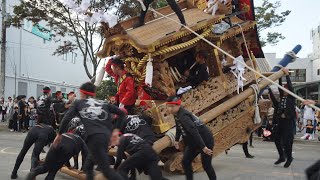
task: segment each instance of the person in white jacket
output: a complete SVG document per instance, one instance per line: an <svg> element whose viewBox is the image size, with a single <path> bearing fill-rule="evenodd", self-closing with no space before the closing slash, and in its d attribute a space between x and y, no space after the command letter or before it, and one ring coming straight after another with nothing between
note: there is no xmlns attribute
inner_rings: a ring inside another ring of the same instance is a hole
<svg viewBox="0 0 320 180"><path fill-rule="evenodd" d="M315 110L312 108L308 106L304 106L303 122L303 126L307 126L308 122L307 124L308 120L311 120L312 122L312 124L314 124L315 116ZM304 133L306 133L306 130L304 130Z"/></svg>
<svg viewBox="0 0 320 180"><path fill-rule="evenodd" d="M0 117L2 122L3 122L7 119L5 119L6 111L7 107L6 109L6 104L3 97L0 99L0 112L1 116Z"/></svg>
<svg viewBox="0 0 320 180"><path fill-rule="evenodd" d="M6 113L7 117L5 118L8 120L10 120L11 114L13 114L13 107L14 103L12 99L12 97L8 97L8 101L6 103L6 108L7 106Z"/></svg>

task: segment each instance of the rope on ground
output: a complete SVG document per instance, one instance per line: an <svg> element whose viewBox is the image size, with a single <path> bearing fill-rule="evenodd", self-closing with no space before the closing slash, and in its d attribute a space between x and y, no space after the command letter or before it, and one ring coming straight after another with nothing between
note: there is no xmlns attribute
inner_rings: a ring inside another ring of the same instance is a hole
<svg viewBox="0 0 320 180"><path fill-rule="evenodd" d="M229 57L234 60L236 60L237 59L230 54L222 49L205 38L197 33L187 26L169 17L167 17L161 13L158 12L154 9L150 7L150 10L159 15L183 27L191 32L207 43L221 52ZM259 72L258 72L253 68L252 68L246 64L238 61L240 63L252 71L257 75L258 75L285 92L286 92L290 95L303 102L306 100L302 98L290 91L276 83L270 79ZM311 107L319 111L320 111L320 108L319 108L314 105L308 105Z"/></svg>

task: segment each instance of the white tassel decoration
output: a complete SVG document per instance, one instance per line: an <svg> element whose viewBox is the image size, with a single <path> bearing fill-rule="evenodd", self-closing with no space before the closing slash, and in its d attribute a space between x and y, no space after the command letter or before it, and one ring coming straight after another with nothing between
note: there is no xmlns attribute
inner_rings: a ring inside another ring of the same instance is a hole
<svg viewBox="0 0 320 180"><path fill-rule="evenodd" d="M151 87L152 87L153 73L153 69L152 60L153 60L151 56L151 54L149 54L149 57L148 62L146 68L146 73L145 84Z"/></svg>
<svg viewBox="0 0 320 180"><path fill-rule="evenodd" d="M96 70L96 74L95 81L94 85L98 87L98 85L99 87L104 77L105 73L105 68L106 64L109 60L112 57L106 57L108 58L101 59L99 64Z"/></svg>

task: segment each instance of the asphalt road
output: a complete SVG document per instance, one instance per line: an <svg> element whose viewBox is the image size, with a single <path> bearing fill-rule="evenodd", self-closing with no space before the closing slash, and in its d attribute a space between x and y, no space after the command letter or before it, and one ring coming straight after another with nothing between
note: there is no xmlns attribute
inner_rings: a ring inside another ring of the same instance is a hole
<svg viewBox="0 0 320 180"><path fill-rule="evenodd" d="M320 147L318 143L295 143L293 148L294 152L293 154L294 160L290 168L284 168L281 166L277 166L273 165L274 162L278 157L275 146L272 142L265 142L258 140L254 140L254 148L249 149L250 153L256 157L253 159L245 159L242 149L240 145L233 146L227 155L223 154L213 160L213 164L219 180L305 180L304 170L318 159L320 159ZM10 132L2 125L0 125L0 179L5 180L10 179L10 175L17 155L21 148L26 134ZM30 168L30 163L31 149L30 149L21 166L18 172L19 178L17 179L24 179ZM170 179L181 180L185 179L183 175L173 174L169 174L164 172L164 176ZM56 180L70 180L74 179L59 172L56 177ZM195 173L194 179L199 180L204 180L208 179L205 173ZM148 178L144 176L139 176L137 180L147 180ZM44 179L44 175L37 177L37 179ZM45 154L41 154L41 157L45 157ZM48 148L45 149L47 152Z"/></svg>

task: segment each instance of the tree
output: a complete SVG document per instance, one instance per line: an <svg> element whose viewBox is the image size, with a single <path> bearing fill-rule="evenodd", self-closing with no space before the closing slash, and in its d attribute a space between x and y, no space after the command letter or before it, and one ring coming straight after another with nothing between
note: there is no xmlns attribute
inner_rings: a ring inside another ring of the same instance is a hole
<svg viewBox="0 0 320 180"><path fill-rule="evenodd" d="M24 19L31 21L36 25L42 21L45 21L47 27L39 30L44 31L52 31L52 38L56 41L62 41L64 42L59 47L52 53L59 56L79 49L83 57L83 65L87 75L91 80L94 76L100 59L95 55L103 45L103 35L100 27L100 23L96 23L91 26L86 22L83 21L81 15L73 13L72 10L62 3L61 0L30 0L26 1L22 1L19 5L14 6L14 15L10 20L10 24L16 27L21 27L22 23ZM118 16L119 20L123 20L135 16L139 15L141 8L136 0L127 0L123 1L113 0L91 0L88 10L90 12L94 12L98 10L102 10L106 12L111 11ZM162 7L166 5L166 1L162 0L158 0L160 1L152 4L154 8ZM75 38L70 41L63 41L63 38L68 36ZM78 6L81 4L82 0L74 0ZM92 64L93 71L92 73L88 63Z"/></svg>
<svg viewBox="0 0 320 180"><path fill-rule="evenodd" d="M281 33L277 32L268 32L266 38L262 37L261 38L261 34L264 30L279 26L286 20L286 18L291 12L292 11L288 10L278 13L277 14L277 10L281 5L280 1L273 2L269 2L269 0L261 0L263 1L261 6L255 7L255 11L257 23L257 27L261 46L265 46L266 44L275 45L281 40L285 39L285 38Z"/></svg>
<svg viewBox="0 0 320 180"><path fill-rule="evenodd" d="M31 21L36 25L43 21L46 23L46 28L41 29L41 31L52 31L52 38L56 41L63 41L61 46L57 47L56 51L53 52L53 55L62 55L79 49L83 57L83 64L87 76L91 79L94 77L99 61L98 57L96 55L97 51L102 47L104 38L100 27L100 23L95 23L90 26L89 23L82 21L83 16L73 13L72 10L60 2L60 0L31 0L27 1L23 1L18 5L14 6L14 15L10 20L11 25L20 28L24 19ZM130 4L126 1L108 0L91 0L88 10L90 12L94 12L98 10L102 10L106 12L112 9L117 9L115 13L118 14L120 19L125 18L133 14L124 15L126 14L121 12L121 7ZM64 37L73 37L74 39L70 41L64 41L63 42ZM81 4L82 0L74 0L77 5ZM88 62L92 64L93 68L93 72L91 72Z"/></svg>
<svg viewBox="0 0 320 180"><path fill-rule="evenodd" d="M101 83L101 84L98 88L96 93L96 97L99 99L106 99L106 98L111 96L115 96L117 92L117 87L115 83L114 82L113 78L109 77L111 78L109 78Z"/></svg>

